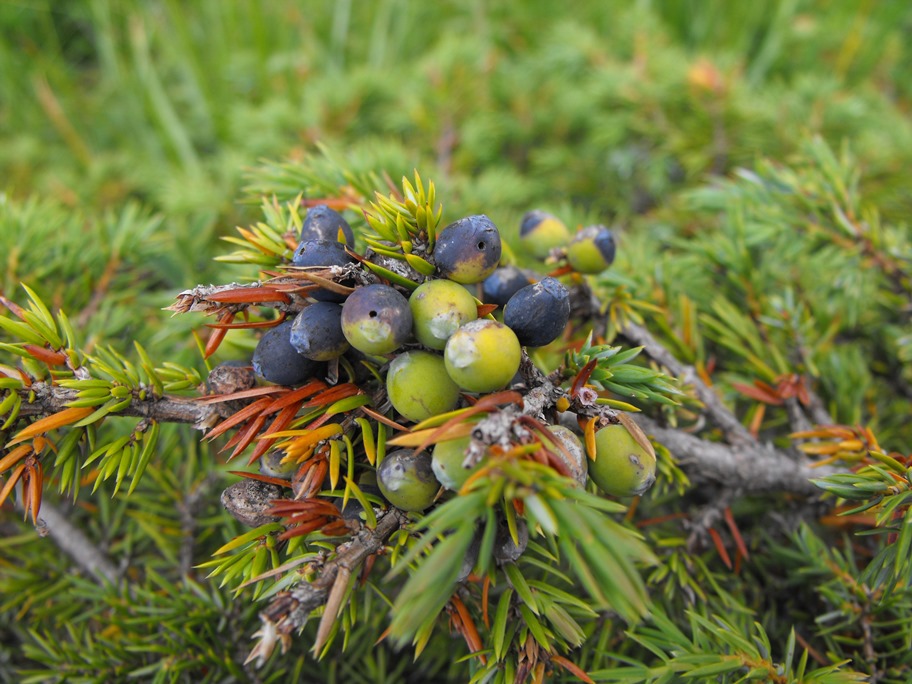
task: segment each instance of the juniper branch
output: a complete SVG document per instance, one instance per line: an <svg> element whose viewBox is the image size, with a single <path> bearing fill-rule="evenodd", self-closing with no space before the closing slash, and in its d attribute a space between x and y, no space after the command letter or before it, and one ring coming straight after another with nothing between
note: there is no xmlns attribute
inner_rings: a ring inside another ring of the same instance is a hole
<svg viewBox="0 0 912 684"><path fill-rule="evenodd" d="M406 520L404 513L395 508L391 508L379 516L375 529L364 528L348 542L340 546L341 550L335 558L325 564L319 578L313 582L303 584L290 592L290 596L295 605L288 613L282 628L287 627L288 633L301 627L312 610L324 604L338 572L342 569L352 573L364 562L367 557L381 550L389 538ZM269 614L268 608L264 613Z"/></svg>
<svg viewBox="0 0 912 684"><path fill-rule="evenodd" d="M731 444L706 441L677 430L666 428L639 414L637 420L645 430L670 449L695 478L717 481L746 492L766 492L779 491L807 495L820 493L808 480L832 473L832 469L811 467L811 462L803 458L796 460L783 452L760 443L751 437L749 442L733 440ZM131 403L116 415L145 418L163 422L187 423L199 427L208 427L215 424L219 416L214 407L189 398L169 397L140 399L135 396ZM76 391L42 383L34 383L29 389L21 390L23 401L20 416L39 417L55 413L66 408L67 402L75 399ZM542 377L535 377L537 381L545 383L538 393L548 397L549 382ZM727 413L727 409L716 399L718 406ZM34 395L32 402L27 401L30 391Z"/></svg>
<svg viewBox="0 0 912 684"><path fill-rule="evenodd" d="M646 354L684 382L690 384L703 404L710 419L724 431L727 443L710 442L681 431L664 428L645 416L638 415L637 420L644 429L669 449L696 480L711 480L745 492L779 492L813 496L821 492L809 481L838 471L833 467L814 467L813 462L798 453L788 453L760 443L724 404L712 388L702 381L694 368L679 361L644 327L630 321L620 333L628 340L643 347ZM793 429L808 429L810 423L796 400L787 406ZM808 412L814 421L829 417L819 397L811 392L812 402Z"/></svg>
<svg viewBox="0 0 912 684"><path fill-rule="evenodd" d="M787 414L790 427L793 432L799 432L811 429L813 426L797 398L792 397L785 400L784 405Z"/></svg>
<svg viewBox="0 0 912 684"><path fill-rule="evenodd" d="M679 361L674 355L652 336L650 332L644 327L629 321L619 333L633 344L643 347L645 354L664 367L673 375L692 387L697 397L703 404L710 419L720 427L731 444L736 446L755 445L757 441L730 410L724 405L719 397L710 386L703 382L694 368Z"/></svg>
<svg viewBox="0 0 912 684"><path fill-rule="evenodd" d="M218 478L217 472L210 472L202 481L190 489L179 503L178 508L180 513L182 538L179 555L179 565L182 576L190 576L192 569L198 523L197 517L209 493L212 486Z"/></svg>
<svg viewBox="0 0 912 684"><path fill-rule="evenodd" d="M117 583L119 574L116 568L101 550L91 542L83 532L71 523L63 513L48 501L43 501L41 507L39 519L40 530L47 533L58 547L69 556L78 566L101 582Z"/></svg>
<svg viewBox="0 0 912 684"><path fill-rule="evenodd" d="M218 414L213 405L206 405L192 398L172 397L149 397L143 400L135 396L129 404L115 415L151 419L159 422L188 423L201 428L213 424ZM67 404L77 398L77 390L69 389L37 381L28 388L18 390L22 400L19 416L24 417L44 417L68 408Z"/></svg>
<svg viewBox="0 0 912 684"><path fill-rule="evenodd" d="M258 634L261 639L247 660L265 660L272 651L278 639L285 644L290 635L305 624L312 611L326 604L331 589L340 572L350 575L370 556L379 552L395 531L399 529L406 520L405 513L395 508L377 514L377 526L373 530L365 527L351 539L338 547L336 556L324 564L320 576L311 582L305 582L291 591L278 595L260 615L263 626Z"/></svg>
<svg viewBox="0 0 912 684"><path fill-rule="evenodd" d="M807 407L807 411L813 423L820 425L832 424L834 421L821 397L808 386L806 390L808 394L809 402ZM810 384L806 375L805 380L806 386Z"/></svg>
<svg viewBox="0 0 912 684"><path fill-rule="evenodd" d="M728 487L751 493L776 492L812 496L821 492L809 480L838 472L833 467L816 467L806 458L794 459L789 455L772 447L755 441L751 444L729 444L707 441L681 431L662 427L652 419L638 414L636 420L647 434L668 448L695 481L715 481Z"/></svg>

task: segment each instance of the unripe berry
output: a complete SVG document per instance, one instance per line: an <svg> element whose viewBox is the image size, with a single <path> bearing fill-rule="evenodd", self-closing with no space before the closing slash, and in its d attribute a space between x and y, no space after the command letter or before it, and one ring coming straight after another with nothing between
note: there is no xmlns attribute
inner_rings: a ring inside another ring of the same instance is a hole
<svg viewBox="0 0 912 684"><path fill-rule="evenodd" d="M553 248L565 245L570 239L570 232L565 224L553 215L540 210L533 210L526 213L521 220L520 229L520 240L530 254L538 259L545 259Z"/></svg>
<svg viewBox="0 0 912 684"><path fill-rule="evenodd" d="M431 457L425 452L415 454L412 450L402 449L387 454L377 469L377 482L383 496L395 507L405 511L423 511L431 505L439 489L439 483L434 477L431 466Z"/></svg>
<svg viewBox="0 0 912 684"><path fill-rule="evenodd" d="M585 228L576 234L568 246L566 255L568 262L573 269L580 273L594 274L602 272L613 263L616 251L615 239L610 229L602 225L593 225Z"/></svg>
<svg viewBox="0 0 912 684"><path fill-rule="evenodd" d="M446 345L444 355L447 373L459 387L472 392L488 392L500 389L509 383L518 370L521 358L521 346L514 332L508 327L498 322L487 319L477 319L462 326L451 336Z"/></svg>
<svg viewBox="0 0 912 684"><path fill-rule="evenodd" d="M496 269L501 257L502 245L499 233L493 222L485 214L463 218L445 227L438 236L433 252L438 271L444 277L460 283L468 284L481 282Z"/></svg>
<svg viewBox="0 0 912 684"><path fill-rule="evenodd" d="M436 444L432 453L432 467L436 478L447 489L458 491L472 474L478 470L480 464L470 468L463 467L467 450L471 441L470 436L456 439L443 441Z"/></svg>
<svg viewBox="0 0 912 684"><path fill-rule="evenodd" d="M455 408L459 400L459 387L448 375L443 358L434 353L418 350L413 350L398 355L391 363L387 373L386 386L388 396L394 408L407 419L418 422Z"/></svg>
<svg viewBox="0 0 912 684"><path fill-rule="evenodd" d="M412 316L415 336L421 344L433 349L442 350L450 336L462 325L477 318L477 307L475 299L461 284L445 279L427 280L413 291L408 301Z"/></svg>
<svg viewBox="0 0 912 684"><path fill-rule="evenodd" d="M641 437L639 442L623 424L613 424L600 429L596 434L596 460L589 463L589 477L606 493L616 496L628 496L641 495L651 487L655 480L656 460L654 451L645 436L635 427Z"/></svg>
<svg viewBox="0 0 912 684"><path fill-rule="evenodd" d="M259 469L262 474L271 477L282 479L290 480L298 469L299 465L293 458L283 463L286 456L285 452L278 450L271 450L261 456L259 460Z"/></svg>
<svg viewBox="0 0 912 684"><path fill-rule="evenodd" d="M567 468L571 477L582 486L586 484L588 472L588 461L583 444L577 435L570 429L562 425L551 425L547 427L555 439L543 438L543 444L557 456Z"/></svg>

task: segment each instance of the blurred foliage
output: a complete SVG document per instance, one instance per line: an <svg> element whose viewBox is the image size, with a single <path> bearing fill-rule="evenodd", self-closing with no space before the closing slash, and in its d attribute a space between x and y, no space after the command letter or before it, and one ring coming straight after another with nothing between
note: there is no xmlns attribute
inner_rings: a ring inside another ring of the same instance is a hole
<svg viewBox="0 0 912 684"><path fill-rule="evenodd" d="M228 282L250 275L239 266L214 261L236 226L260 221L261 194L285 201L333 196L345 183L360 191L385 172L394 181L418 168L447 197L447 217L487 212L501 228L519 261L527 261L516 241L519 218L530 207L550 210L572 226L598 221L614 225L621 236L618 264L593 284L613 314L644 321L678 357L704 371L744 422L781 446L790 445L787 410L806 387L818 393L837 424L870 426L881 443L808 452L862 465L859 471L820 483L834 497L806 524L793 503L751 497L731 503L732 524L718 523L712 540L690 532L703 507L725 492L694 489L663 454L663 478L633 517L660 561L645 577L657 611L652 622L628 629L616 616L574 609L588 640L571 659L598 681L672 681L674 677L743 676L853 682L854 670L884 682L909 681L912 613L908 583L909 515L908 458L912 434L912 356L908 171L912 163L910 5L900 2L831 3L825 0L633 2L526 3L316 0L312 2L29 0L0 3L0 252L5 268L0 293L24 305L23 281L54 310L66 310L84 351L102 358L101 346L135 358L134 339L156 359L189 366L186 379L206 371L193 333L200 321L161 314L176 293L197 283ZM349 606L346 643L318 663L306 653L315 625L259 672L242 665L259 608L195 569L242 530L216 503L217 492L233 480L212 449L187 431L163 425L150 463L129 498L112 480L70 473L59 488L85 490L68 514L132 579L128 593L100 587L70 568L70 560L4 509L0 524L0 681L284 681L301 677L339 682L464 681L464 644L436 631L417 664L386 642L374 645L386 626L388 598L371 585ZM231 332L219 358L248 357L253 335ZM548 575L555 550L538 547L539 584L574 591ZM719 546L735 554L736 570L728 570ZM130 434L130 427L110 425L110 439ZM751 558L735 550L742 534Z"/></svg>

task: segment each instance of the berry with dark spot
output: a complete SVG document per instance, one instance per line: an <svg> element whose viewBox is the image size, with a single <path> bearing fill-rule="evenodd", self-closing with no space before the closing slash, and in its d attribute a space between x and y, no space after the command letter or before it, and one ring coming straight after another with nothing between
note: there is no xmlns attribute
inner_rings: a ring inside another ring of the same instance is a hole
<svg viewBox="0 0 912 684"><path fill-rule="evenodd" d="M305 240L300 243L294 253L292 264L298 267L320 267L343 266L355 263L355 259L345 251L343 244L334 240L315 239L317 240ZM341 302L345 301L345 295L327 290L319 287L308 294L315 299L321 301ZM342 282L341 284L353 286L354 282Z"/></svg>
<svg viewBox="0 0 912 684"><path fill-rule="evenodd" d="M437 268L441 276L460 283L468 284L481 282L496 269L501 257L502 247L500 235L494 223L486 215L476 215L463 218L445 227L438 236L433 253Z"/></svg>
<svg viewBox="0 0 912 684"><path fill-rule="evenodd" d="M270 382L282 385L295 385L300 384L313 377L320 368L320 364L299 354L290 341L292 322L286 321L266 331L260 339L253 354L252 365L256 374Z"/></svg>
<svg viewBox="0 0 912 684"><path fill-rule="evenodd" d="M476 301L469 291L462 285L453 281L444 279L427 280L413 291L408 301L412 313L414 333L419 342L432 349L443 350L450 336L462 325L477 318L477 308Z"/></svg>
<svg viewBox="0 0 912 684"><path fill-rule="evenodd" d="M624 425L614 424L602 428L596 432L596 459L589 464L589 477L606 493L616 496L628 496L641 495L651 487L655 480L656 460L654 450L642 433L640 440L636 439Z"/></svg>
<svg viewBox="0 0 912 684"><path fill-rule="evenodd" d="M554 216L541 210L533 210L526 213L522 218L520 226L520 240L530 254L539 259L545 259L553 248L565 245L570 239L570 231L564 223Z"/></svg>
<svg viewBox="0 0 912 684"><path fill-rule="evenodd" d="M348 296L342 308L341 324L343 333L350 344L356 349L367 354L385 354L393 352L411 338L413 319L408 300L394 288L386 285L375 284L358 288Z"/></svg>
<svg viewBox="0 0 912 684"><path fill-rule="evenodd" d="M307 210L300 236L300 241L311 240L325 240L341 242L351 247L354 246L354 234L348 222L337 212L326 205L315 205Z"/></svg>
<svg viewBox="0 0 912 684"><path fill-rule="evenodd" d="M514 332L507 326L489 319L477 319L462 326L453 334L447 342L444 353L446 371L459 387L472 392L488 392L500 389L509 383L519 368L521 357L521 346Z"/></svg>
<svg viewBox="0 0 912 684"><path fill-rule="evenodd" d="M439 489L439 483L434 477L431 465L431 457L425 452L415 453L408 449L400 449L387 454L377 469L377 480L381 493L395 507L405 511L423 511L432 504Z"/></svg>
<svg viewBox="0 0 912 684"><path fill-rule="evenodd" d="M349 344L343 334L341 322L342 308L339 304L328 302L316 302L303 309L296 317L293 322L290 335L290 343L300 354L314 361L326 361L339 357L349 349Z"/></svg>
<svg viewBox="0 0 912 684"><path fill-rule="evenodd" d="M612 264L615 258L616 250L616 244L612 231L603 225L593 225L585 228L576 234L568 246L566 254L567 261L574 270L580 273L594 274L602 272Z"/></svg>
<svg viewBox="0 0 912 684"><path fill-rule="evenodd" d="M442 356L426 351L414 350L399 354L391 363L387 373L386 386L388 396L394 408L407 419L418 422L455 408L459 400L459 387L449 376Z"/></svg>
<svg viewBox="0 0 912 684"><path fill-rule="evenodd" d="M564 330L570 318L569 290L554 278L547 277L536 283L525 287L516 292L504 308L504 323L514 331L521 344L531 347L538 347L546 345L558 338Z"/></svg>
<svg viewBox="0 0 912 684"><path fill-rule="evenodd" d="M483 299L485 303L496 304L503 307L516 292L530 284L530 279L522 270L515 266L509 265L497 268L490 276L485 279L482 285Z"/></svg>

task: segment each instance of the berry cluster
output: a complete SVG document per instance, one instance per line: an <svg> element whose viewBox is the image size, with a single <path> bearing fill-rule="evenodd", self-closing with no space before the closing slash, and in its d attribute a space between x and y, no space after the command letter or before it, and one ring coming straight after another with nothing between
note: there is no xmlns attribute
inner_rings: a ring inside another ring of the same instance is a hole
<svg viewBox="0 0 912 684"><path fill-rule="evenodd" d="M335 380L344 368L355 385L368 391L374 408L407 425L420 423L474 404L484 395L510 388L528 388L528 379L520 371L525 349L547 346L564 336L571 321L571 291L562 281L605 270L615 259L615 240L606 226L590 226L572 234L558 218L536 209L523 216L519 240L530 255L557 267L550 277L502 261L500 231L486 215L467 216L448 225L428 239L427 231L411 229L401 244L367 235L367 249L356 253L354 231L341 215L326 205L309 208L287 272L305 277L308 284L296 315L265 331L253 353L252 368L264 381L294 387L316 378ZM562 402L554 402L545 414L545 431L526 431L524 440L546 451L557 469L585 487L589 479L610 495L625 496L643 493L654 481L655 455L648 441L630 420L619 424L603 419L583 443L583 417L568 411L567 391ZM459 492L496 447L467 432L431 443L431 452L404 448L389 451L375 469L362 473L362 486L403 511L426 511L440 496L441 488ZM299 464L293 454L275 450L260 458L261 471L270 477L292 478ZM521 554L528 531L499 540L497 559L503 563Z"/></svg>

